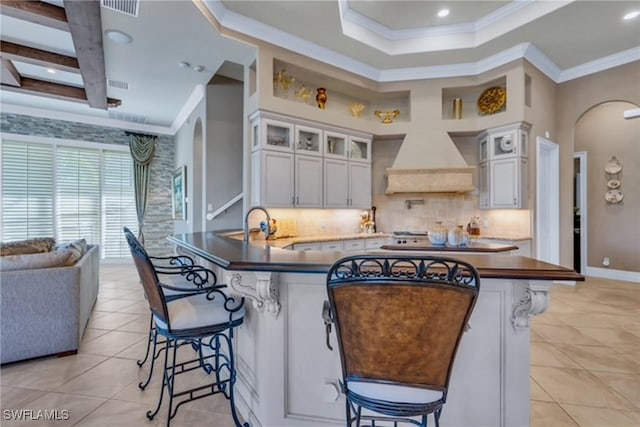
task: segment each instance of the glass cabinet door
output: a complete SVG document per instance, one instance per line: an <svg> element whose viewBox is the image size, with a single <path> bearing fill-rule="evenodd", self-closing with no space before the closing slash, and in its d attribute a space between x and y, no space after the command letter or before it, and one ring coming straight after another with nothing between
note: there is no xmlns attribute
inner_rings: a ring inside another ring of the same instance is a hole
<svg viewBox="0 0 640 427"><path fill-rule="evenodd" d="M273 150L286 151L293 151L293 124L267 119L262 119L261 129L262 131L262 135L261 147Z"/></svg>
<svg viewBox="0 0 640 427"><path fill-rule="evenodd" d="M350 137L350 151L349 156L352 161L369 162L371 161L371 140L365 139L364 138Z"/></svg>
<svg viewBox="0 0 640 427"><path fill-rule="evenodd" d="M324 131L324 157L347 158L347 141L348 139L346 135L333 132L329 131Z"/></svg>
<svg viewBox="0 0 640 427"><path fill-rule="evenodd" d="M311 155L315 155L319 156L322 155L322 130L314 128L299 125L295 125L295 151L301 154Z"/></svg>

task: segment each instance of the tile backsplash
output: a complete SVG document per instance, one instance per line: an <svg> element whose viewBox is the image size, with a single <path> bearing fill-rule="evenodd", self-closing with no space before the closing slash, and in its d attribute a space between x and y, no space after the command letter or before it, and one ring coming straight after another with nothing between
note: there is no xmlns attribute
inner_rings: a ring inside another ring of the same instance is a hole
<svg viewBox="0 0 640 427"><path fill-rule="evenodd" d="M360 230L360 215L363 210L349 209L269 209L269 213L271 217L276 219L276 223L281 220L291 220L295 222L295 227L299 236L305 236L329 234L333 235L358 233ZM257 227L258 222L264 220L263 216L258 215L250 221L250 227Z"/></svg>
<svg viewBox="0 0 640 427"><path fill-rule="evenodd" d="M377 231L391 232L399 230L416 232L427 231L434 226L437 221L441 221L445 227L450 228L456 225L467 225L473 216L481 217L481 233L486 235L511 236L531 236L531 215L529 210L517 210L513 209L497 210L479 210L477 197L473 193L467 194L439 194L409 193L398 195L380 195L374 196L373 203L377 208L376 215ZM407 201L411 201L409 208Z"/></svg>
<svg viewBox="0 0 640 427"><path fill-rule="evenodd" d="M376 214L377 232L406 231L427 231L435 225L436 221L442 221L445 227L450 228L460 224L465 225L469 223L471 217L478 215L481 219L481 234L490 236L519 237L531 236L531 226L530 211L510 209L498 210L480 210L476 208L478 204L475 195L441 194L405 194L401 195L387 195L374 197L374 204L377 208ZM269 209L269 214L283 225L285 220L293 221L298 236L351 234L360 232L360 215L363 210L349 209ZM250 226L257 227L259 221L263 220L262 216L256 215L250 222ZM411 204L411 208L407 207L406 200L419 201Z"/></svg>

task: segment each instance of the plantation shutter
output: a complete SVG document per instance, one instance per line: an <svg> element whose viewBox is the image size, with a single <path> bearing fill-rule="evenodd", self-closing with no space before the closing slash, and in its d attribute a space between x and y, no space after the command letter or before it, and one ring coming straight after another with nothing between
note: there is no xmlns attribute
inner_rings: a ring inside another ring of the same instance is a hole
<svg viewBox="0 0 640 427"><path fill-rule="evenodd" d="M0 240L7 241L38 237L54 237L53 216L54 199L53 184L54 169L53 164L54 153L52 145L20 142L3 140L1 144L1 193L1 233Z"/></svg>
<svg viewBox="0 0 640 427"><path fill-rule="evenodd" d="M129 248L122 231L124 226L128 227L135 235L138 231L133 176L133 168L131 156L128 152L105 151L103 153L103 179L102 183L103 217L103 245L102 249L104 258L122 258L130 256Z"/></svg>
<svg viewBox="0 0 640 427"><path fill-rule="evenodd" d="M59 146L56 152L56 225L58 241L69 241L84 238L90 244L100 244L101 231L100 226L100 155L99 150Z"/></svg>

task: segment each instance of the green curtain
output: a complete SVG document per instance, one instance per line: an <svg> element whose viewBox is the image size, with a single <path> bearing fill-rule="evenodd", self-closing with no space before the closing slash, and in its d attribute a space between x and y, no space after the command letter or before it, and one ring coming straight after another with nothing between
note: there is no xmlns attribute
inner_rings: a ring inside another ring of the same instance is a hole
<svg viewBox="0 0 640 427"><path fill-rule="evenodd" d="M144 238L143 229L145 213L147 205L148 195L150 184L151 161L155 150L155 144L156 136L146 135L129 132L126 133L130 138L130 150L134 163L134 182L137 218L138 224L138 239L144 247Z"/></svg>

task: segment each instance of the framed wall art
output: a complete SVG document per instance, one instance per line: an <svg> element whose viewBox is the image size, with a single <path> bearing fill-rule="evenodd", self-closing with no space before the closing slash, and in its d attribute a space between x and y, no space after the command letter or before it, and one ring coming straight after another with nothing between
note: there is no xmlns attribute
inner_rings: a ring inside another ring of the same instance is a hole
<svg viewBox="0 0 640 427"><path fill-rule="evenodd" d="M172 215L174 220L186 220L186 166L181 166L174 171L172 177Z"/></svg>

